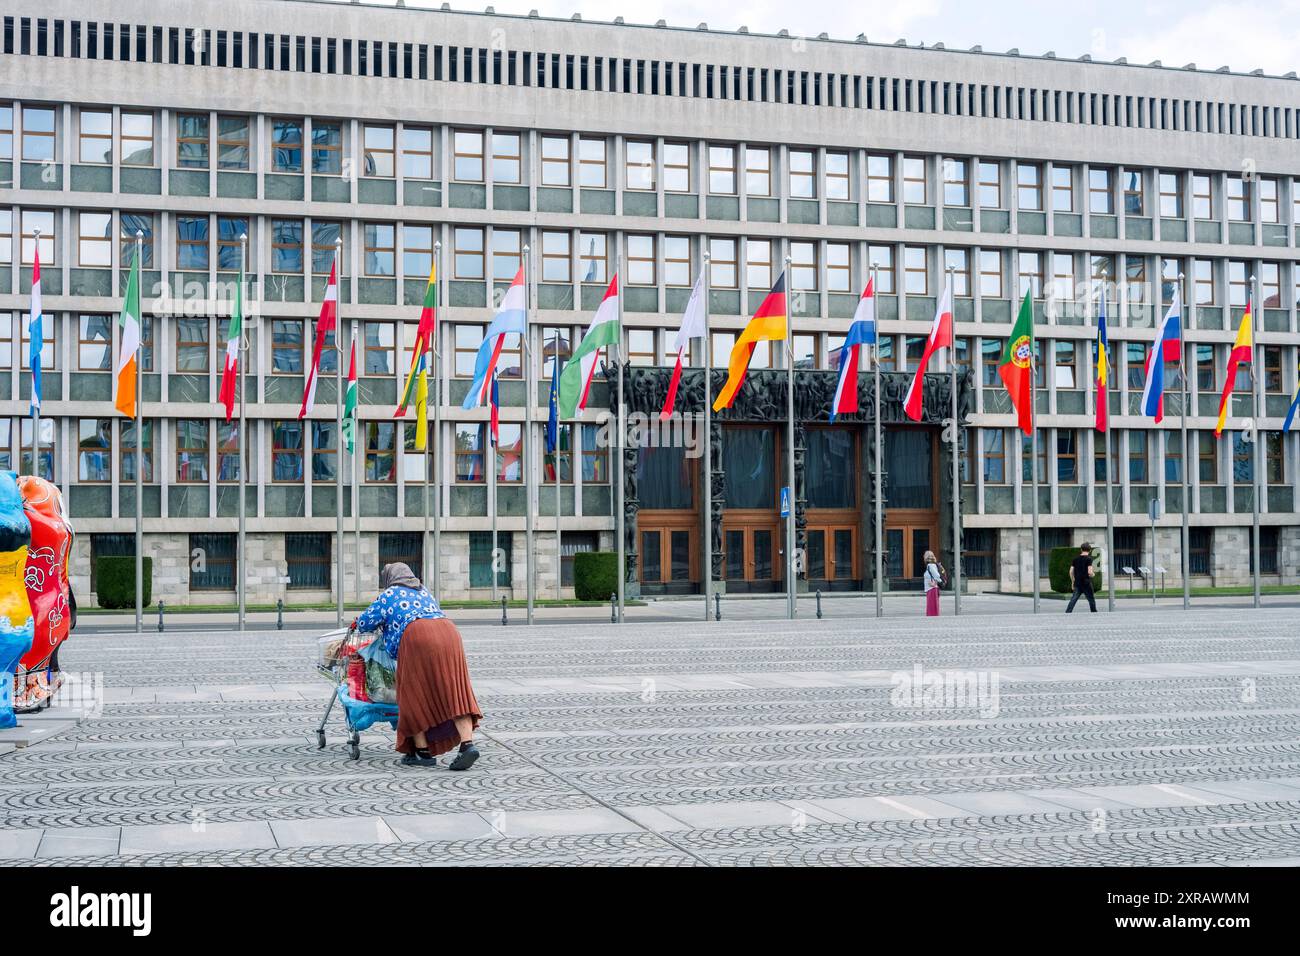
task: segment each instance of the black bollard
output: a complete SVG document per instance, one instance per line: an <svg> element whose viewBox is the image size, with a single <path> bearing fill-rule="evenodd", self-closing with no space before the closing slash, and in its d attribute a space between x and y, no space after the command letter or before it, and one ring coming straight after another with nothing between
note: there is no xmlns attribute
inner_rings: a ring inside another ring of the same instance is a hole
<svg viewBox="0 0 1300 956"><path fill-rule="evenodd" d="M284 606L283 599L277 599L277 619L276 626L277 630L282 630L284 625L283 618L283 610Z"/></svg>
<svg viewBox="0 0 1300 956"><path fill-rule="evenodd" d="M162 633L165 629L164 622L165 602L159 601L158 619L157 630Z"/></svg>
<svg viewBox="0 0 1300 956"><path fill-rule="evenodd" d="M715 621L721 621L721 610L720 593L714 591L715 607Z"/></svg>
<svg viewBox="0 0 1300 956"><path fill-rule="evenodd" d="M502 619L502 626L508 626L507 605L507 598L503 595L501 599Z"/></svg>
<svg viewBox="0 0 1300 956"><path fill-rule="evenodd" d="M617 597L616 592L611 592L610 600L611 604L611 624L617 624Z"/></svg>
<svg viewBox="0 0 1300 956"><path fill-rule="evenodd" d="M817 588L816 595L816 615L817 619L822 619L823 615L822 608L822 591Z"/></svg>

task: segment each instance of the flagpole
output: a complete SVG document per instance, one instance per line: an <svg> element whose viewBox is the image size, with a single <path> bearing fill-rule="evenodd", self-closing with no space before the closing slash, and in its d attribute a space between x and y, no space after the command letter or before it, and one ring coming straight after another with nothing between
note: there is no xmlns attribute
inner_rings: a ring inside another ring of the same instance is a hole
<svg viewBox="0 0 1300 956"><path fill-rule="evenodd" d="M1253 607L1258 608L1261 604L1261 565L1260 536L1260 498L1262 493L1259 419L1261 415L1259 385L1258 347L1256 343L1255 328L1251 328L1251 344L1252 418L1253 495L1252 524L1253 584ZM1257 295L1256 278L1253 274L1250 278L1251 286L1251 298L1247 301L1252 304L1261 301Z"/></svg>
<svg viewBox="0 0 1300 956"><path fill-rule="evenodd" d="M352 454L353 476L353 488L352 501L354 524L354 599L359 604L361 600L362 541L360 507L360 487L363 470L360 466L364 452L360 430L359 409L359 380L357 386L357 403L352 412L353 449ZM355 358L357 341L357 319L352 321L349 361L350 367ZM356 369L359 378L360 369Z"/></svg>
<svg viewBox="0 0 1300 956"><path fill-rule="evenodd" d="M344 361L341 343L341 297L336 290L335 313L336 386L336 550L335 558L336 570L336 625L342 627L344 615L344 563L343 468L342 464L343 448L342 428L343 392L342 366ZM341 234L336 240L336 268L340 265L343 240Z"/></svg>
<svg viewBox="0 0 1300 956"><path fill-rule="evenodd" d="M40 409L39 402L41 398L37 385L40 375L39 362L43 355L43 317L39 314L31 317L40 320L40 342L37 342L36 330L29 327L29 335L31 342L38 350L38 362L32 362L31 379L31 413L33 424L33 447L32 474L37 476L41 474L39 459L40 433ZM34 229L34 260L37 264L37 273L39 273L39 242L41 234L39 229ZM41 310L43 314L43 301Z"/></svg>
<svg viewBox="0 0 1300 956"><path fill-rule="evenodd" d="M883 434L881 418L880 321L873 301L873 315L875 319L875 330L873 356L873 387L875 452L874 485L874 508L875 512L874 531L876 617L883 617L883 489L882 450ZM870 267L870 281L874 298L878 291L877 279L879 266L873 261Z"/></svg>
<svg viewBox="0 0 1300 956"><path fill-rule="evenodd" d="M617 573L617 620L620 625L624 622L625 608L626 576L625 516L624 409L624 398L623 394L625 341L623 325L624 311L623 307L625 290L623 285L622 258L621 253L619 263L618 318L617 391L616 414L617 423L616 446L618 461L618 482L616 499Z"/></svg>
<svg viewBox="0 0 1300 956"><path fill-rule="evenodd" d="M1031 362L1030 389L1031 454L1032 532L1032 567L1031 572L1033 584L1033 612L1038 613L1040 609L1039 540L1039 504L1037 464L1038 460L1037 447L1036 378L1038 365L1037 344L1033 334L1032 309L1033 304L1031 295Z"/></svg>
<svg viewBox="0 0 1300 956"><path fill-rule="evenodd" d="M142 437L143 415L143 357L142 342L137 348L137 357L135 417L136 448L135 469L135 631L141 634L143 627L143 535L142 531L143 469L143 442ZM136 265L138 266L142 252L143 232L137 229L136 238ZM39 449L39 439L34 436L34 447ZM138 319L142 329L143 321L141 315Z"/></svg>
<svg viewBox="0 0 1300 956"><path fill-rule="evenodd" d="M563 426L558 419L558 377L560 373L559 344L560 329L557 332L553 361L552 394L548 401L554 400L557 406L555 410L555 430L553 455L556 529L556 601L563 600L562 563L563 556L562 537L561 460L561 439ZM573 428L571 424L570 439L571 473L573 466ZM543 340L543 357L545 347Z"/></svg>
<svg viewBox="0 0 1300 956"><path fill-rule="evenodd" d="M237 541L238 551L236 580L238 593L238 630L244 632L246 617L246 464L248 459L246 441L246 386L245 375L249 351L243 320L246 309L243 305L244 267L247 260L247 232L241 234L241 262L239 300L241 304L240 321L240 338L239 347L244 354L240 356L238 370L239 412L238 439L238 534Z"/></svg>
<svg viewBox="0 0 1300 956"><path fill-rule="evenodd" d="M786 254L784 261L787 298L785 342L787 373L787 474L789 497L785 534L786 542L786 567L787 617L793 620L796 614L795 514L797 509L795 484L794 425L794 357L792 339L792 310L788 305L794 300L790 273L791 257Z"/></svg>
<svg viewBox="0 0 1300 956"><path fill-rule="evenodd" d="M705 622L710 620L710 603L713 591L712 570L712 483L711 436L712 401L711 386L712 354L709 321L709 295L711 252L705 251L702 258L703 280L702 297L704 340L703 405L704 439L703 525L704 563L703 573L704 617Z"/></svg>
<svg viewBox="0 0 1300 956"><path fill-rule="evenodd" d="M1106 533L1106 560L1110 565L1104 575L1108 585L1108 611L1114 612L1116 599L1115 588L1114 533L1113 512L1111 438L1109 407L1109 388L1104 396L1098 389L1097 400L1106 402L1105 415L1105 428L1103 432L1104 452L1106 511L1107 526ZM1100 356L1106 367L1107 384L1110 382L1109 366L1110 353L1108 340L1107 347ZM1104 314L1104 304L1105 288L1103 279L1102 293Z"/></svg>
<svg viewBox="0 0 1300 956"><path fill-rule="evenodd" d="M960 615L961 572L960 487L960 434L958 414L955 314L953 320L952 338L949 354L952 428L952 473L953 493L952 506L953 562L952 577L954 601L954 615ZM949 266L947 270L948 289L952 290L955 267Z"/></svg>
<svg viewBox="0 0 1300 956"><path fill-rule="evenodd" d="M1179 357L1182 398L1182 413L1180 417L1180 427L1182 451L1182 496L1181 563L1183 583L1183 610L1190 609L1190 589L1189 516L1191 507L1189 470L1192 462L1199 459L1193 457L1188 443L1187 414L1190 395L1186 358L1188 344L1182 332L1186 327L1187 298L1183 293L1181 313L1179 317L1180 327ZM1182 294L1185 280L1184 273L1179 272L1179 287Z"/></svg>
<svg viewBox="0 0 1300 956"><path fill-rule="evenodd" d="M534 623L535 575L534 534L534 485L533 481L534 461L533 410L536 389L533 374L533 355L531 347L531 328L529 320L530 297L528 284L531 271L529 267L530 246L524 245L522 249L522 265L524 273L524 287L525 303L524 326L521 338L525 376L525 419L523 445L523 465L525 488L525 545L527 621L530 626Z"/></svg>
<svg viewBox="0 0 1300 956"><path fill-rule="evenodd" d="M428 420L427 405L431 398L434 410L433 421L433 435L424 435L425 449L424 460L425 479L423 493L422 575L426 583L432 581L434 598L440 600L440 584L438 548L440 527L437 513L440 509L441 497L437 488L437 458L433 455L434 443L440 439L441 378L440 325L436 311L429 346L430 354L428 364L432 366L434 388L426 396L426 429ZM434 243L435 269L434 292L435 310L441 305L440 288L442 280L441 240ZM431 522L433 527L433 552L431 557L429 547ZM432 489L434 504L430 507Z"/></svg>
<svg viewBox="0 0 1300 956"><path fill-rule="evenodd" d="M498 572L496 564L498 552L497 503L496 473L497 469L497 445L494 440L490 416L486 428L486 436L489 455L485 455L485 461L488 465L489 499L492 547L490 566L492 582L492 600L495 605L498 595ZM489 389L495 386L496 369L489 369ZM489 416L491 415L491 394L489 390Z"/></svg>

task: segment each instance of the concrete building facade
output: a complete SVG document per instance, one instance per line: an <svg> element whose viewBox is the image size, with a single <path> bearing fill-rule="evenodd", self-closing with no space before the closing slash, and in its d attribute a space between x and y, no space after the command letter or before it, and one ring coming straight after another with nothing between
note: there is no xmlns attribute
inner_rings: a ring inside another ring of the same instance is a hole
<svg viewBox="0 0 1300 956"><path fill-rule="evenodd" d="M1212 436L1228 351L1256 276L1263 471L1260 565L1271 583L1300 578L1299 435L1279 431L1297 382L1300 198L1300 88L1296 78L852 41L290 0L200 0L182 5L130 0L17 0L4 12L0 83L0 467L32 469L27 311L38 229L46 316L39 467L62 487L78 531L73 586L91 604L93 557L132 549L135 427L112 409L116 316L137 232L144 234L146 551L155 557L155 597L177 603L233 603L235 575L245 575L251 602L328 600L333 584L336 448L333 365L326 365L311 415L297 417L326 275L341 235L340 337L361 342L361 454L347 461L347 595L372 591L381 562L420 559L427 459L413 450L414 423L393 418L436 242L443 249L439 360L447 386L432 458L444 527L439 565L445 597L485 597L492 587L485 410L459 407L491 307L530 249L532 348L506 354L497 491L505 590L523 593L524 467L547 479L553 462L522 459L523 361L535 362L534 422L544 422L553 357L571 352L615 271L623 278L626 357L631 366L672 366L681 311L708 251L716 367L788 257L796 367L830 371L872 263L877 266L882 363L892 373L913 370L947 274L954 278L959 364L969 368L973 392L962 454L964 569L970 589L1030 590L1030 457L995 371L1021 294L1034 291L1039 351L1040 572L1050 547L1105 539L1104 456L1093 421L1097 295L1107 290L1117 567L1162 564L1179 584L1183 467L1190 481L1190 563L1196 584L1248 582L1254 461L1241 425L1253 414L1244 377L1223 439ZM573 552L613 546L613 463L594 407L562 429L559 469L564 559L557 558L554 486L545 483L538 502L538 593L564 593ZM893 441L922 470L896 492L885 526L892 586L907 586L920 547L940 545L942 443L939 426ZM639 582L650 592L700 586L698 474L686 499L639 515ZM235 554L239 436L217 401L230 303L247 234L249 546ZM858 519L872 503L856 492L821 510L806 502L810 580L855 587L868 577L873 545ZM1189 448L1180 445L1179 395L1171 391L1160 427L1138 413L1147 349L1181 274L1185 301ZM724 517L725 574L760 589L780 578L775 500ZM862 425L817 440L838 452L816 460L826 487L868 469ZM759 475L780 444L744 435ZM784 349L758 350L754 367L782 367ZM1152 559L1149 504L1164 504Z"/></svg>

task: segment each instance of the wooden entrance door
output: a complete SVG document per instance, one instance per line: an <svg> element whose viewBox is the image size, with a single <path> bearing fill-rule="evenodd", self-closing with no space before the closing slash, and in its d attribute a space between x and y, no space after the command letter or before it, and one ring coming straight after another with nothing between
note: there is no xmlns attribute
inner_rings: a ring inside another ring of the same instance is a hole
<svg viewBox="0 0 1300 956"><path fill-rule="evenodd" d="M729 515L724 520L723 536L724 550L724 569L728 590L743 591L776 590L783 577L784 560L782 530L780 522L769 517L736 518Z"/></svg>

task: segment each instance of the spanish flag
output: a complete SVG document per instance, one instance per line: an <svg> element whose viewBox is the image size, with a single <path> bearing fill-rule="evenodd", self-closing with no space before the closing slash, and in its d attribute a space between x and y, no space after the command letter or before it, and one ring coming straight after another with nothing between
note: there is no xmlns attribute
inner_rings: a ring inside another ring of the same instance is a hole
<svg viewBox="0 0 1300 956"><path fill-rule="evenodd" d="M787 309L785 284L786 280L784 270L767 296L741 334L730 352L728 377L713 405L713 411L731 407L744 380L754 350L758 341L780 341L785 339L787 332Z"/></svg>
<svg viewBox="0 0 1300 956"><path fill-rule="evenodd" d="M1249 365L1252 361L1253 346L1252 319L1253 312L1252 301L1248 299L1246 311L1242 318L1233 347L1229 355L1226 377L1220 403L1215 433L1216 438L1220 436L1226 421L1239 365L1244 362Z"/></svg>

